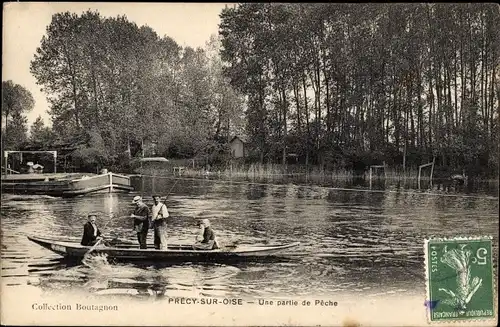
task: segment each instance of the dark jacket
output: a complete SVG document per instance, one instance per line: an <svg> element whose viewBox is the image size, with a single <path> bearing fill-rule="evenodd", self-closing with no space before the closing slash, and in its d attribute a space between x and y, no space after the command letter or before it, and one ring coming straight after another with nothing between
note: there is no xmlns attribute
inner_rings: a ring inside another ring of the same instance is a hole
<svg viewBox="0 0 500 327"><path fill-rule="evenodd" d="M148 206L144 204L141 205L135 208L133 214L139 216L146 218L144 220L138 219L134 219L134 230L137 232L147 233L149 228L151 217L151 212Z"/></svg>
<svg viewBox="0 0 500 327"><path fill-rule="evenodd" d="M97 234L98 235L94 236L94 228L90 222L87 222L84 226L84 231L83 236L81 241L81 245L87 246L94 245L98 236L102 235L100 231L97 227Z"/></svg>
<svg viewBox="0 0 500 327"><path fill-rule="evenodd" d="M210 226L204 228L203 237L203 241L202 239L201 243L207 243L210 241L215 241L215 234L212 228ZM214 242L213 250L214 249L218 249L218 247L217 242Z"/></svg>

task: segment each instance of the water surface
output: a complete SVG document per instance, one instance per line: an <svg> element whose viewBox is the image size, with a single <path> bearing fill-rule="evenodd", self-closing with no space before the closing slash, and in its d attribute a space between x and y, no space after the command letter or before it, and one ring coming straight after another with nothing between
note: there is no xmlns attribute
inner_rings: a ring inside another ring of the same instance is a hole
<svg viewBox="0 0 500 327"><path fill-rule="evenodd" d="M393 188L372 192L368 189L348 190L317 186L297 185L290 183L275 184L219 181L207 179L198 180L146 179L133 181L138 192L127 194L100 194L70 199L34 196L2 194L2 286L12 291L27 285L37 288L41 293L86 291L101 296L115 295L150 298L167 296L258 297L315 296L338 294L361 294L365 296L383 296L403 294L425 294L423 239L430 236L493 235L497 252L498 236L498 198L481 193L455 194L440 194ZM79 241L88 212L99 213L98 223L105 235L136 241L129 215L133 208L131 199L141 193L150 205L152 192L169 196L166 203L172 216L168 219L169 237L177 242L192 242L196 233L195 218L209 218L221 241L258 244L301 242L300 248L288 251L281 259L271 262L245 262L226 264L170 264L109 262L97 256L84 264L66 260L27 240L26 235L72 238Z"/></svg>

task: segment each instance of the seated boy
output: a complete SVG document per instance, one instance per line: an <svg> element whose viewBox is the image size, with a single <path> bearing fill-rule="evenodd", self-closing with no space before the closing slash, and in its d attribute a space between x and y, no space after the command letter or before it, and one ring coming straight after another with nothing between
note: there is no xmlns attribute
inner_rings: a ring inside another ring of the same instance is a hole
<svg viewBox="0 0 500 327"><path fill-rule="evenodd" d="M204 219L199 222L200 234L196 238L196 242L193 246L194 249L210 250L219 248L217 242L214 232L210 225L210 221L208 219Z"/></svg>

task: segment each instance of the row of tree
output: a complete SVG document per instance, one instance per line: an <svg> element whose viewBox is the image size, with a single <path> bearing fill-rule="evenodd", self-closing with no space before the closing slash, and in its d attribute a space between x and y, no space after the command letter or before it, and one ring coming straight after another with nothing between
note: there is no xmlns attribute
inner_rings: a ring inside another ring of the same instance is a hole
<svg viewBox="0 0 500 327"><path fill-rule="evenodd" d="M250 139L254 141L253 154L261 161L286 161L289 153L297 154L303 161L326 166L349 166L360 160L366 164L385 161L403 169L425 163L436 157L438 164L460 169L478 167L487 173L495 175L498 168L498 117L500 93L499 79L500 23L499 7L494 4L430 4L426 3L404 4L276 4L253 3L225 9L221 14L222 58L227 64L225 71L233 86L248 97L247 128Z"/></svg>
<svg viewBox="0 0 500 327"><path fill-rule="evenodd" d="M126 17L104 18L97 12L88 11L80 15L65 13L55 14L31 63L31 72L48 97L54 135L67 142L82 143L75 155L90 164L97 162L102 165L126 161L149 147L153 149L151 155L190 157L200 153L223 152L219 144L227 143L228 138L241 130L243 99L235 93L222 73L218 39L213 37L204 49L182 48L169 36L159 37L151 28L130 23Z"/></svg>
<svg viewBox="0 0 500 327"><path fill-rule="evenodd" d="M149 27L136 25L124 17L104 18L97 12L88 11L80 15L64 13L54 15L31 64L31 71L48 98L53 126L49 129L38 119L32 129L31 143L41 147L70 145L74 148L73 157L84 166L105 165L127 161L151 145L154 154L170 157L192 157L204 153L216 161L226 153L228 138L246 128L250 162L284 163L293 161L330 168L354 168L383 162L404 169L436 159L438 165L458 170L496 175L498 170L498 119L500 92L499 74L500 18L498 7L493 4L315 4L253 3L233 6L222 11L219 38L213 37L204 49L182 48L169 36L160 37ZM11 82L4 82L13 91L2 97L2 110L7 146L19 143L27 129L23 111L33 108L33 98Z"/></svg>

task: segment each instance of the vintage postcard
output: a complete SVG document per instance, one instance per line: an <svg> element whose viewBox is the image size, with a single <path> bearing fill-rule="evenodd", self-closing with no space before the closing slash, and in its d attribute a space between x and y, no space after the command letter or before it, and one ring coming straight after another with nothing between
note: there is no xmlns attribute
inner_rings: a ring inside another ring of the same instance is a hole
<svg viewBox="0 0 500 327"><path fill-rule="evenodd" d="M1 157L1 324L19 326L494 326L498 325L499 178L500 12L498 5L487 3L145 3L10 2L3 5Z"/></svg>

